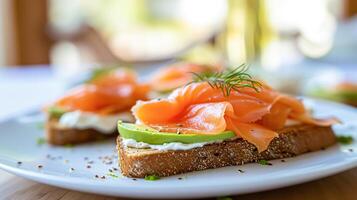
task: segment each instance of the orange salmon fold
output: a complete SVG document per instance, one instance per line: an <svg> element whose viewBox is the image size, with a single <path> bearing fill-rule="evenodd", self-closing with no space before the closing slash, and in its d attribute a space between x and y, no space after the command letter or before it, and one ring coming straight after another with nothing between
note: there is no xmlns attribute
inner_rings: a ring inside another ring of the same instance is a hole
<svg viewBox="0 0 357 200"><path fill-rule="evenodd" d="M101 114L111 114L129 110L135 104L137 100L146 100L150 87L146 84L142 84L138 83L136 75L129 70L117 69L100 76L86 84L81 85L69 91L66 95L55 102L55 105L70 111L74 110L78 110L86 112L91 112Z"/></svg>

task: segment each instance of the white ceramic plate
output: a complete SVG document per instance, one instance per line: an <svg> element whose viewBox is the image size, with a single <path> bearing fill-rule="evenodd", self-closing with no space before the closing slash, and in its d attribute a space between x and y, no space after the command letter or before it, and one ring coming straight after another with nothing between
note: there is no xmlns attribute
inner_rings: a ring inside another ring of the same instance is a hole
<svg viewBox="0 0 357 200"><path fill-rule="evenodd" d="M70 189L107 195L143 198L182 198L213 197L254 192L287 186L312 180L334 174L348 169L357 166L357 143L345 146L336 145L328 149L310 153L288 159L271 161L272 166L265 166L257 164L249 164L241 166L229 167L190 173L170 177L155 181L149 181L122 177L119 171L115 171L113 167L118 168L117 165L114 141L110 141L64 148L37 144L37 139L43 136L43 130L38 128L38 114L19 117L0 123L0 168L20 176L43 183ZM333 128L339 134L353 135L357 139L357 112L354 108L339 104L323 101L316 101L308 100L309 104L313 103L314 111L321 116L334 115L339 117L345 124L337 125ZM113 171L114 177L109 175L109 169ZM244 173L238 171L243 169ZM101 176L107 177L103 180Z"/></svg>

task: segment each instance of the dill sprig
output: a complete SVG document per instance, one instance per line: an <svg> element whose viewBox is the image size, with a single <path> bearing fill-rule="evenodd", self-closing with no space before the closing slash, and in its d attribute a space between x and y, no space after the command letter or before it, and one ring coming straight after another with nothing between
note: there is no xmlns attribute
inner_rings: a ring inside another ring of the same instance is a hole
<svg viewBox="0 0 357 200"><path fill-rule="evenodd" d="M247 73L248 67L247 65L243 64L239 66L232 70L225 71L221 72L209 73L202 73L200 74L192 72L194 76L194 80L190 83L197 82L207 82L212 88L216 88L222 90L222 91L225 96L229 96L232 90L237 91L241 88L251 88L255 90L257 92L259 92L262 85L262 84L252 78L252 76Z"/></svg>

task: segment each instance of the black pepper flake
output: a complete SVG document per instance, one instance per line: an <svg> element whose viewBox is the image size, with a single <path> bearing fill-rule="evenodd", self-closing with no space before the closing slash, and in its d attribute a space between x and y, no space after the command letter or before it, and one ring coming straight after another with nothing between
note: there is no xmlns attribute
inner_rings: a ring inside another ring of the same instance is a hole
<svg viewBox="0 0 357 200"><path fill-rule="evenodd" d="M99 176L97 175L95 175L95 178L99 178Z"/></svg>
<svg viewBox="0 0 357 200"><path fill-rule="evenodd" d="M281 161L282 162L286 162L283 158Z"/></svg>
<svg viewBox="0 0 357 200"><path fill-rule="evenodd" d="M118 171L118 169L114 167L113 168L114 171Z"/></svg>
<svg viewBox="0 0 357 200"><path fill-rule="evenodd" d="M75 170L72 166L72 168L70 168L70 172L73 172Z"/></svg>
<svg viewBox="0 0 357 200"><path fill-rule="evenodd" d="M114 171L111 169L107 170L112 173Z"/></svg>
<svg viewBox="0 0 357 200"><path fill-rule="evenodd" d="M325 150L327 148L322 147L321 150Z"/></svg>
<svg viewBox="0 0 357 200"><path fill-rule="evenodd" d="M179 176L178 180L182 180L184 178L180 177Z"/></svg>
<svg viewBox="0 0 357 200"><path fill-rule="evenodd" d="M95 163L93 162L95 161L89 161L86 163L91 164Z"/></svg>
<svg viewBox="0 0 357 200"><path fill-rule="evenodd" d="M18 161L17 164L20 165L23 163L20 161Z"/></svg>
<svg viewBox="0 0 357 200"><path fill-rule="evenodd" d="M104 176L99 177L102 179L103 179L107 178Z"/></svg>
<svg viewBox="0 0 357 200"><path fill-rule="evenodd" d="M88 168L88 169L92 167L89 165L87 165L86 168Z"/></svg>
<svg viewBox="0 0 357 200"><path fill-rule="evenodd" d="M246 172L240 169L238 169L238 172L242 173Z"/></svg>
<svg viewBox="0 0 357 200"><path fill-rule="evenodd" d="M138 180L134 178L131 180L135 181Z"/></svg>
<svg viewBox="0 0 357 200"><path fill-rule="evenodd" d="M42 165L38 165L38 166L36 167L40 169L44 167Z"/></svg>

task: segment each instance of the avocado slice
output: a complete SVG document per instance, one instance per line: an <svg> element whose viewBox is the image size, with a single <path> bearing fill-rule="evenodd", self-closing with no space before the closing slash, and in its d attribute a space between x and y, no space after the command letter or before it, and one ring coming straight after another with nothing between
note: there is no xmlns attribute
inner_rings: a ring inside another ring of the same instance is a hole
<svg viewBox="0 0 357 200"><path fill-rule="evenodd" d="M188 134L182 134L170 133L160 132L150 127L144 125L140 125L129 123L124 123L120 121L118 123L118 130L122 138L133 139L139 142L144 142L150 144L156 145L160 145L165 143L178 142L186 144L205 142L209 142L229 139L235 137L235 133L231 131L225 131L221 133L212 135Z"/></svg>

